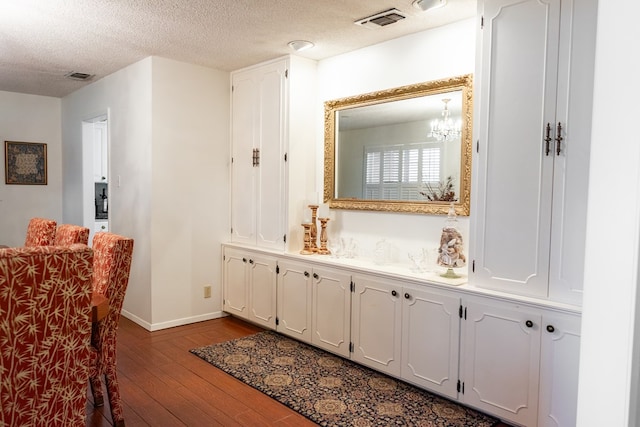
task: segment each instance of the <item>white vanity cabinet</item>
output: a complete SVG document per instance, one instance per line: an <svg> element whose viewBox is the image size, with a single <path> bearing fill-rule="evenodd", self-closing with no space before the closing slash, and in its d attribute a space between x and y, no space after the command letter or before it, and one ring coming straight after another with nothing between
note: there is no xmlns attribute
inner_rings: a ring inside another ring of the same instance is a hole
<svg viewBox="0 0 640 427"><path fill-rule="evenodd" d="M351 310L350 274L341 270L311 265L306 263L289 260L280 260L278 267L278 318L277 331L331 352L349 358Z"/></svg>
<svg viewBox="0 0 640 427"><path fill-rule="evenodd" d="M469 280L476 286L575 304L581 304L588 176L597 0L484 0L479 3L481 60L477 69L479 97L476 110L478 138L474 162L474 199L472 227L474 245L471 249L472 269Z"/></svg>
<svg viewBox="0 0 640 427"><path fill-rule="evenodd" d="M231 240L237 243L279 250L285 249L288 220L293 209L288 206L288 200L303 200L309 192L299 171L309 171L308 165L313 163L312 149L307 147L313 140L313 97L309 95L314 89L315 62L295 57L287 57L233 72L231 78ZM299 227L301 218L291 218ZM301 216L300 208L294 214Z"/></svg>
<svg viewBox="0 0 640 427"><path fill-rule="evenodd" d="M271 256L249 251L230 248L225 248L223 258L223 311L248 320L261 326L270 329L276 329L276 276L277 259Z"/></svg>
<svg viewBox="0 0 640 427"><path fill-rule="evenodd" d="M464 309L463 320L461 368L462 401L477 408L519 425L530 426L575 426L577 395L579 351L579 317L568 313L560 313L510 302L468 297L463 303Z"/></svg>
<svg viewBox="0 0 640 427"><path fill-rule="evenodd" d="M358 362L425 388L453 398L457 398L458 363L459 363L460 298L431 289L369 275L353 275L354 293L352 300L352 334L353 348L352 359Z"/></svg>

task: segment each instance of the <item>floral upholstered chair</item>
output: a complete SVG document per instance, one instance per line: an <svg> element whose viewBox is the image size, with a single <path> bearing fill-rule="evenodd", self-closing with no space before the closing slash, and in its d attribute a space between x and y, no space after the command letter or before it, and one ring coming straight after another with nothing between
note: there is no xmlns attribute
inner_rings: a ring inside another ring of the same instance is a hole
<svg viewBox="0 0 640 427"><path fill-rule="evenodd" d="M114 426L124 426L124 417L116 371L116 341L118 324L124 298L128 283L133 251L133 239L108 232L99 232L94 235L92 247L94 251L94 267L93 290L107 297L109 301L109 311L106 317L93 325L92 340L93 361L90 373L90 382L95 406L102 406L104 402L102 380L104 376Z"/></svg>
<svg viewBox="0 0 640 427"><path fill-rule="evenodd" d="M89 228L81 226L69 224L59 224L56 230L55 236L54 245L60 245L67 246L76 243L80 243L86 245L88 244L88 241L90 232Z"/></svg>
<svg viewBox="0 0 640 427"><path fill-rule="evenodd" d="M26 247L54 245L56 229L57 222L53 220L42 218L32 218L29 223L27 229L27 233L24 246Z"/></svg>
<svg viewBox="0 0 640 427"><path fill-rule="evenodd" d="M67 247L44 246L0 249L0 426L85 426L86 400L90 361L92 273L93 257L92 249L84 245L72 245Z"/></svg>

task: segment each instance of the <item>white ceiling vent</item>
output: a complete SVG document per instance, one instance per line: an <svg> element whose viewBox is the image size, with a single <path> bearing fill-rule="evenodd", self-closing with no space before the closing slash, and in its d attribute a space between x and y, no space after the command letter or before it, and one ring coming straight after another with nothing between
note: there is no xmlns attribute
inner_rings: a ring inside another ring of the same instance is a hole
<svg viewBox="0 0 640 427"><path fill-rule="evenodd" d="M70 79L84 81L92 79L95 76L92 74L90 74L78 72L70 72L64 75L68 78Z"/></svg>
<svg viewBox="0 0 640 427"><path fill-rule="evenodd" d="M355 24L369 28L376 28L383 27L387 25L392 24L406 18L404 14L398 10L394 8L395 9L390 9L362 19L355 21Z"/></svg>

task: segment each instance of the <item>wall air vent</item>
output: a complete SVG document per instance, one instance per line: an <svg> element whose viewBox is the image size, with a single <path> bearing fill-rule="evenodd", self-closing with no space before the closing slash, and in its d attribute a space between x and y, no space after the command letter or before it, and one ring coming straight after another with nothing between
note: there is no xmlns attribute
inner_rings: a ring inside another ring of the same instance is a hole
<svg viewBox="0 0 640 427"><path fill-rule="evenodd" d="M70 79L83 81L90 80L96 75L78 72L70 72L66 74L65 73L65 77Z"/></svg>
<svg viewBox="0 0 640 427"><path fill-rule="evenodd" d="M395 9L390 9L362 19L353 22L357 25L363 26L369 28L378 28L383 27L387 25L392 24L406 18L404 14L398 10L394 8Z"/></svg>

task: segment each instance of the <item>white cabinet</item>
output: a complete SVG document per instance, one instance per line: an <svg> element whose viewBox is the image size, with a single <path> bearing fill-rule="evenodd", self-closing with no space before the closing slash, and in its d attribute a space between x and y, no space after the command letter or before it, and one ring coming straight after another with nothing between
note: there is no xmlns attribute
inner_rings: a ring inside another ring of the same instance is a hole
<svg viewBox="0 0 640 427"><path fill-rule="evenodd" d="M276 311L276 272L277 262L276 258L266 255L229 248L225 248L223 260L223 311L248 320L266 328L275 329Z"/></svg>
<svg viewBox="0 0 640 427"><path fill-rule="evenodd" d="M458 364L459 358L460 298L431 290L373 276L353 275L354 293L352 301L352 320L353 360L381 371L450 397L457 398Z"/></svg>
<svg viewBox="0 0 640 427"><path fill-rule="evenodd" d="M309 193L309 189L304 186L306 179L297 172L297 168L302 168L303 173L311 169L305 165L313 161L313 150L305 148L315 136L311 120L313 116L309 112L313 107L313 98L306 97L307 106L300 106L297 98L304 98L313 87L313 82L309 82L307 90L296 85L304 71L297 65L305 60L289 57L234 72L231 76L232 91L231 110L231 240L238 243L280 250L284 249L291 208L287 209L288 200L305 200L300 195ZM290 218L300 226L301 218ZM299 156L293 155L300 150L304 155ZM297 157L290 161L288 157ZM294 161L296 166L289 166ZM287 180L292 175L291 183Z"/></svg>
<svg viewBox="0 0 640 427"><path fill-rule="evenodd" d="M562 313L551 313L543 316L543 325L541 349L539 410L538 427L571 427L576 425L580 342L580 329L581 323L580 316Z"/></svg>
<svg viewBox="0 0 640 427"><path fill-rule="evenodd" d="M340 270L309 265L302 262L280 260L279 264L278 283L278 320L277 331L309 343L326 350L345 357L349 356L351 309L350 275Z"/></svg>
<svg viewBox="0 0 640 427"><path fill-rule="evenodd" d="M91 131L93 134L93 170L94 182L108 182L108 150L107 127L107 121L100 121L98 122L92 123L92 127Z"/></svg>
<svg viewBox="0 0 640 427"><path fill-rule="evenodd" d="M470 280L477 286L576 304L581 302L589 156L597 0L486 0L479 3L482 25L479 35L481 60L477 73L480 83L476 113L478 118L478 142L474 162L474 189L476 202L472 227L475 233Z"/></svg>
<svg viewBox="0 0 640 427"><path fill-rule="evenodd" d="M578 378L579 346L579 316L526 307L513 303L470 298L464 301L464 313L462 364L462 374L463 402L517 424L527 426L575 426Z"/></svg>
<svg viewBox="0 0 640 427"><path fill-rule="evenodd" d="M101 232L107 232L109 231L108 226L108 221L104 220L106 221L95 221L94 226L94 233Z"/></svg>

